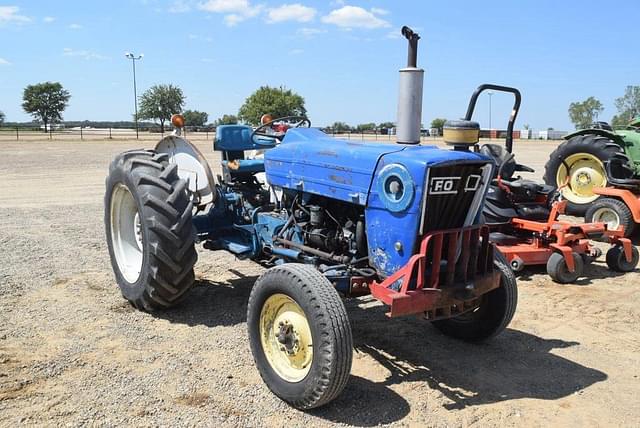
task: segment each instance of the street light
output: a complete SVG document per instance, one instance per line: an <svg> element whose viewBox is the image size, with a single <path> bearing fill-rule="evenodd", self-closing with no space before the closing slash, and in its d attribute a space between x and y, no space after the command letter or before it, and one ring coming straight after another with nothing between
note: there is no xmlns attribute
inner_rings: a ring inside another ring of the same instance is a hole
<svg viewBox="0 0 640 428"><path fill-rule="evenodd" d="M488 91L487 93L489 97L489 128L491 131L492 127L491 123L492 113L492 95L495 94L491 91Z"/></svg>
<svg viewBox="0 0 640 428"><path fill-rule="evenodd" d="M134 96L135 114L135 118L136 138L137 140L139 136L138 125L138 118L137 99L136 76L136 70L135 61L143 59L143 53L137 56L130 52L126 52L125 57L132 60L133 70L133 82Z"/></svg>

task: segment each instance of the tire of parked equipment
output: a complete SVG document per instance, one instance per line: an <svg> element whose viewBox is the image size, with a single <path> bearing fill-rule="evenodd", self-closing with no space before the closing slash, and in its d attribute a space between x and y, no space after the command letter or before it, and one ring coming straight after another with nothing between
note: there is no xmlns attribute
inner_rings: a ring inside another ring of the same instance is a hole
<svg viewBox="0 0 640 428"><path fill-rule="evenodd" d="M563 185L568 175L570 177L569 186L563 188L562 193L567 202L567 214L583 215L590 204L600 197L590 190L594 187L607 187L605 164L615 154L624 154L624 150L615 142L605 137L593 134L575 136L559 145L551 154L545 166L544 180L546 184L556 187Z"/></svg>
<svg viewBox="0 0 640 428"><path fill-rule="evenodd" d="M192 205L187 190L187 183L178 177L176 164L168 164L168 155L151 151L137 150L120 154L111 163L106 181L105 208L105 225L108 248L116 280L124 297L138 309L148 311L170 307L177 302L192 285L194 281L193 267L197 259L192 228Z"/></svg>
<svg viewBox="0 0 640 428"><path fill-rule="evenodd" d="M630 237L634 231L636 224L630 210L626 204L620 200L607 197L602 197L589 206L585 214L585 220L587 223L596 222L606 223L609 229L616 229L621 225L624 229L624 237Z"/></svg>
<svg viewBox="0 0 640 428"><path fill-rule="evenodd" d="M620 245L615 245L607 251L606 256L606 262L609 268L616 271L621 272L630 272L634 270L637 266L640 258L640 254L635 246L632 246L632 260L629 262L627 261L625 256L623 247Z"/></svg>
<svg viewBox="0 0 640 428"><path fill-rule="evenodd" d="M353 346L351 328L344 305L335 289L323 275L311 266L299 264L286 264L268 269L256 282L250 295L247 312L247 320L251 351L261 377L271 391L283 400L298 409L309 409L321 406L336 398L345 387L351 370Z"/></svg>
<svg viewBox="0 0 640 428"><path fill-rule="evenodd" d="M569 270L563 255L560 253L554 252L549 259L546 266L547 272L554 282L563 284L574 283L580 276L584 269L584 261L580 254L573 252L572 254L574 262L574 272L569 271Z"/></svg>
<svg viewBox="0 0 640 428"><path fill-rule="evenodd" d="M436 328L446 335L469 342L480 342L491 338L502 332L510 322L516 310L518 296L516 278L505 257L496 250L494 261L495 268L500 271L500 287L484 295L480 304L475 310L465 313L456 317L432 322Z"/></svg>

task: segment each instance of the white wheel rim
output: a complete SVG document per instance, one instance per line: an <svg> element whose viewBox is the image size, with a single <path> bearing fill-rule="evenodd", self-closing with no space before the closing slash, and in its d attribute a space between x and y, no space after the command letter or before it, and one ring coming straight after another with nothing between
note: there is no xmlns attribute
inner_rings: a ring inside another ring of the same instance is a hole
<svg viewBox="0 0 640 428"><path fill-rule="evenodd" d="M592 217L592 221L595 222L605 223L610 230L617 229L620 225L620 218L618 214L613 210L606 207L602 207L595 211Z"/></svg>
<svg viewBox="0 0 640 428"><path fill-rule="evenodd" d="M128 283L135 283L139 278L142 266L143 256L143 250L142 227L140 221L140 217L133 196L127 187L122 184L118 184L113 190L111 198L111 205L110 209L111 219L111 238L116 262L120 272Z"/></svg>

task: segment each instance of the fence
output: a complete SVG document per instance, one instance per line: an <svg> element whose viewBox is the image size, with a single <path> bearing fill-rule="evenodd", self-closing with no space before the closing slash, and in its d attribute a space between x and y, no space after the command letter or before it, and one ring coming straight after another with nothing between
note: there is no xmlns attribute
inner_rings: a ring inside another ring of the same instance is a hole
<svg viewBox="0 0 640 428"><path fill-rule="evenodd" d="M173 129L167 128L163 133L158 130L141 129L137 134L135 129L111 128L83 128L85 127L71 128L51 129L45 132L43 129L37 128L13 127L0 127L0 141L15 141L62 140L133 140L137 139L144 140L157 140L171 133ZM211 130L189 131L187 129L186 134L193 139L204 139L208 140L216 134Z"/></svg>

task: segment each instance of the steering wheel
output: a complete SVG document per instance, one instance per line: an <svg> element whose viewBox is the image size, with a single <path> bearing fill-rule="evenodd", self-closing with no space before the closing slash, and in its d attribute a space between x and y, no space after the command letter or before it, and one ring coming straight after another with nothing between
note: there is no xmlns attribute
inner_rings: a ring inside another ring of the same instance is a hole
<svg viewBox="0 0 640 428"><path fill-rule="evenodd" d="M311 122L307 117L301 116L287 116L272 120L257 127L251 135L251 139L255 144L271 148L274 144L273 140L282 141L286 133L286 129L302 127L303 125L308 128L311 127ZM292 123L292 125L288 125L284 131L273 131L272 125L278 122L285 122ZM255 138L257 137L266 137L264 138ZM266 130L272 131L270 133Z"/></svg>

